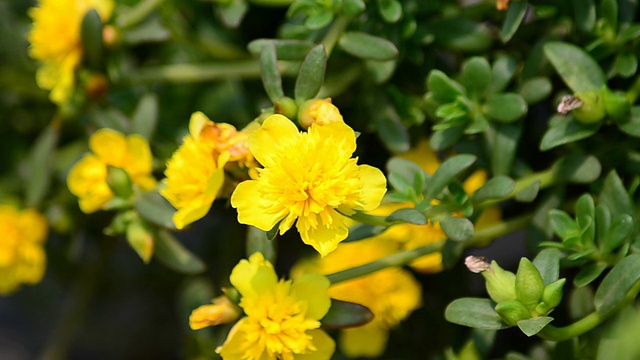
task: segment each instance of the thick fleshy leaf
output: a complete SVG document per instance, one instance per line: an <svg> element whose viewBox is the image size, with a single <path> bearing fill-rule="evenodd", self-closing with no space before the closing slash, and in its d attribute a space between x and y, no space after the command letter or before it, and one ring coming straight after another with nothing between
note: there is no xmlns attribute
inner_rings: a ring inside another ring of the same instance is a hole
<svg viewBox="0 0 640 360"><path fill-rule="evenodd" d="M157 233L157 237L155 239L155 257L168 267L176 271L187 274L196 274L201 273L206 270L206 266L203 261L181 244L169 233L161 230Z"/></svg>
<svg viewBox="0 0 640 360"><path fill-rule="evenodd" d="M522 202L531 202L537 197L539 190L540 181L538 180L531 184L515 195L514 199L517 201Z"/></svg>
<svg viewBox="0 0 640 360"><path fill-rule="evenodd" d="M94 69L101 69L104 58L102 38L103 25L99 13L94 9L90 9L83 18L81 26L81 38L83 55L87 65Z"/></svg>
<svg viewBox="0 0 640 360"><path fill-rule="evenodd" d="M601 175L602 166L596 157L588 155L569 155L560 159L554 163L554 175L555 177L564 181L575 183L588 184L596 180Z"/></svg>
<svg viewBox="0 0 640 360"><path fill-rule="evenodd" d="M395 23L401 18L403 11L402 4L397 0L378 0L378 10L385 22L390 23Z"/></svg>
<svg viewBox="0 0 640 360"><path fill-rule="evenodd" d="M562 253L557 249L544 249L534 258L533 263L540 272L544 285L554 282L559 279L559 262L562 257Z"/></svg>
<svg viewBox="0 0 640 360"><path fill-rule="evenodd" d="M448 305L445 311L445 317L448 321L459 325L490 330L499 330L510 327L502 321L494 309L494 304L490 299L472 298L462 298L455 300Z"/></svg>
<svg viewBox="0 0 640 360"><path fill-rule="evenodd" d="M260 56L260 60L262 72L262 83L269 98L273 103L285 96L282 87L282 82L277 63L276 47L272 44L269 44L263 47L262 52Z"/></svg>
<svg viewBox="0 0 640 360"><path fill-rule="evenodd" d="M600 203L606 205L610 211L614 219L625 214L633 216L635 213L633 202L628 193L621 179L615 170L610 172L605 179L599 198Z"/></svg>
<svg viewBox="0 0 640 360"><path fill-rule="evenodd" d="M407 208L401 209L395 211L385 219L390 222L397 221L401 221L407 223L418 225L423 225L427 224L427 219L424 213L416 209L412 208Z"/></svg>
<svg viewBox="0 0 640 360"><path fill-rule="evenodd" d="M454 217L446 213L440 220L440 224L442 228L448 239L458 242L463 242L467 241L473 237L474 233L474 228L473 224L469 219L465 218L460 218Z"/></svg>
<svg viewBox="0 0 640 360"><path fill-rule="evenodd" d="M173 217L176 210L157 192L146 192L137 198L134 205L136 210L142 218L155 224L175 231L176 227L173 221Z"/></svg>
<svg viewBox="0 0 640 360"><path fill-rule="evenodd" d="M395 59L398 55L398 50L394 44L388 40L362 32L350 31L351 32L346 32L340 37L339 46L346 52L352 55L363 59L378 60L382 61Z"/></svg>
<svg viewBox="0 0 640 360"><path fill-rule="evenodd" d="M538 317L530 319L518 321L517 325L524 334L530 337L538 333L547 325L554 319L547 316L541 316L543 317Z"/></svg>
<svg viewBox="0 0 640 360"><path fill-rule="evenodd" d="M462 77L462 81L470 95L479 99L484 94L491 79L491 69L490 65L486 59L482 57L473 57L463 64Z"/></svg>
<svg viewBox="0 0 640 360"><path fill-rule="evenodd" d="M499 124L493 123L492 126L495 130L495 138L493 148L491 152L492 170L494 175L509 175L511 171L521 136L523 127L521 123L505 124Z"/></svg>
<svg viewBox="0 0 640 360"><path fill-rule="evenodd" d="M540 150L544 151L549 150L555 147L590 137L598 131L601 125L600 123L592 124L585 124L574 119L573 117L569 116L552 124L542 138L540 145Z"/></svg>
<svg viewBox="0 0 640 360"><path fill-rule="evenodd" d="M331 299L331 306L325 316L321 320L322 327L330 329L340 329L359 326L367 323L373 319L373 314L369 309L362 305L354 303L333 299Z"/></svg>
<svg viewBox="0 0 640 360"><path fill-rule="evenodd" d="M573 281L575 287L581 287L585 286L589 284L595 280L606 270L608 266L606 263L602 263L598 262L583 266L576 276Z"/></svg>
<svg viewBox="0 0 640 360"><path fill-rule="evenodd" d="M528 1L520 1L511 3L509 7L502 27L501 36L503 42L505 43L509 41L513 36L522 22L526 13L528 5Z"/></svg>
<svg viewBox="0 0 640 360"><path fill-rule="evenodd" d="M493 178L488 181L473 194L472 198L475 203L478 203L483 201L495 199L499 199L507 196L513 191L515 186L515 182L510 177L500 175Z"/></svg>
<svg viewBox="0 0 640 360"><path fill-rule="evenodd" d="M435 38L435 43L446 48L456 51L477 53L482 52L490 47L494 37L489 27L485 23L476 22L465 17L451 17L440 20L435 20L430 23L430 28Z"/></svg>
<svg viewBox="0 0 640 360"><path fill-rule="evenodd" d="M381 226L376 226L363 224L359 224L349 228L349 234L343 242L348 242L360 240L372 237L378 235L383 232L387 229L387 227Z"/></svg>
<svg viewBox="0 0 640 360"><path fill-rule="evenodd" d="M323 83L326 68L327 56L324 45L320 44L310 50L302 64L296 82L294 90L295 100L300 103L308 99L314 98L318 93Z"/></svg>
<svg viewBox="0 0 640 360"><path fill-rule="evenodd" d="M579 47L570 43L558 42L547 42L544 46L544 50L545 54L567 86L574 92L578 92L588 90L600 90L606 83L606 78L603 71L598 64L589 54Z"/></svg>
<svg viewBox="0 0 640 360"><path fill-rule="evenodd" d="M132 134L138 134L147 140L150 140L157 126L158 114L158 99L156 95L152 93L147 93L140 99L134 112L131 123L130 132Z"/></svg>
<svg viewBox="0 0 640 360"><path fill-rule="evenodd" d="M546 98L551 94L552 90L552 84L548 77L537 76L539 77L533 77L528 79L523 82L518 91L520 95L524 98L526 102L530 105L540 102Z"/></svg>
<svg viewBox="0 0 640 360"><path fill-rule="evenodd" d="M493 94L498 93L503 91L511 81L515 75L518 66L518 62L514 58L510 56L500 56L495 60L493 64L492 69L491 81L487 90L489 94Z"/></svg>
<svg viewBox="0 0 640 360"><path fill-rule="evenodd" d="M596 11L595 0L572 0L572 7L574 11L574 17L576 25L581 31L586 32L590 32L595 25L596 19Z"/></svg>
<svg viewBox="0 0 640 360"><path fill-rule="evenodd" d="M60 134L60 128L58 124L52 123L38 136L34 143L27 160L27 178L25 179L26 191L26 204L31 207L37 208L47 194L50 186L53 167L55 164L54 157Z"/></svg>
<svg viewBox="0 0 640 360"><path fill-rule="evenodd" d="M249 226L247 231L246 244L246 253L247 257L256 252L261 252L266 260L272 263L275 263L276 257L275 243L273 239L269 239L267 232L259 229L253 226Z"/></svg>
<svg viewBox="0 0 640 360"><path fill-rule="evenodd" d="M451 157L441 164L431 178L429 179L427 187L423 194L426 199L431 199L438 195L454 178L467 169L476 161L477 157L470 154L462 154Z"/></svg>
<svg viewBox="0 0 640 360"><path fill-rule="evenodd" d="M620 261L609 273L604 279L598 288L595 295L594 302L597 312L602 315L608 314L612 310L621 302L627 294L636 284L640 279L640 254L632 254Z"/></svg>
<svg viewBox="0 0 640 360"><path fill-rule="evenodd" d="M514 93L502 93L490 96L485 103L483 109L484 114L497 121L505 123L511 123L521 118L527 113L528 107L526 102L521 95Z"/></svg>
<svg viewBox="0 0 640 360"><path fill-rule="evenodd" d="M464 87L455 81L449 78L446 74L439 70L435 69L429 73L427 80L427 84L429 91L433 93L435 99L443 103L446 103L454 101L461 95L465 93Z"/></svg>
<svg viewBox="0 0 640 360"><path fill-rule="evenodd" d="M297 40L265 39L252 40L248 45L248 50L256 57L260 56L265 48L272 45L275 46L277 57L280 60L285 60L296 61L303 60L314 46L313 42Z"/></svg>

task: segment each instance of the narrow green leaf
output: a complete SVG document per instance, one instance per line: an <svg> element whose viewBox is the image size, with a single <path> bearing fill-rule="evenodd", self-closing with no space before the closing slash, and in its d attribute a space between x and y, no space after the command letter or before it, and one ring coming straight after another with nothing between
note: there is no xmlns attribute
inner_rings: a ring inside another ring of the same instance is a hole
<svg viewBox="0 0 640 360"><path fill-rule="evenodd" d="M471 97L481 98L489 85L491 78L491 69L490 65L486 59L482 57L473 57L465 62L463 66L461 80Z"/></svg>
<svg viewBox="0 0 640 360"><path fill-rule="evenodd" d="M596 180L601 175L602 166L596 157L589 155L569 155L560 159L554 163L554 176L558 179L569 182L575 183L588 184Z"/></svg>
<svg viewBox="0 0 640 360"><path fill-rule="evenodd" d="M168 267L176 271L187 274L196 274L201 273L207 269L204 262L178 242L170 233L160 230L156 238L155 249L155 257Z"/></svg>
<svg viewBox="0 0 640 360"><path fill-rule="evenodd" d="M410 147L410 141L408 133L397 112L386 97L387 96L381 95L374 106L378 108L373 114L373 120L376 126L377 135L379 136L385 146L393 153L399 154L407 152Z"/></svg>
<svg viewBox="0 0 640 360"><path fill-rule="evenodd" d="M525 16L528 6L528 1L512 2L509 7L502 27L501 36L503 42L506 43L511 39L517 30Z"/></svg>
<svg viewBox="0 0 640 360"><path fill-rule="evenodd" d="M423 225L427 224L427 219L424 213L416 209L412 208L406 208L400 209L395 211L386 218L386 221L392 222L397 221L401 221L407 223L418 225Z"/></svg>
<svg viewBox="0 0 640 360"><path fill-rule="evenodd" d="M516 201L521 202L530 202L534 200L537 196L539 189L540 181L538 180L528 186L517 194L514 197Z"/></svg>
<svg viewBox="0 0 640 360"><path fill-rule="evenodd" d="M602 315L608 314L612 310L623 300L626 295L636 284L640 279L640 254L635 253L628 256L619 262L609 273L604 279L598 288L595 295L594 302L597 312Z"/></svg>
<svg viewBox="0 0 640 360"><path fill-rule="evenodd" d="M396 157L392 157L386 164L386 168L389 174L390 175L395 174L401 177L408 183L413 182L419 172L426 176L426 174L422 168L412 161Z"/></svg>
<svg viewBox="0 0 640 360"><path fill-rule="evenodd" d="M634 228L633 219L629 214L624 214L615 218L611 224L604 241L601 247L601 251L605 254L612 252L626 242L632 233Z"/></svg>
<svg viewBox="0 0 640 360"><path fill-rule="evenodd" d="M449 78L446 74L439 70L435 69L429 72L427 80L427 87L433 94L436 100L444 104L450 102L454 101L461 95L465 93L464 87L455 81Z"/></svg>
<svg viewBox="0 0 640 360"><path fill-rule="evenodd" d="M306 19L304 24L308 29L313 30L319 30L330 24L334 18L334 14L326 9L325 11L316 13L311 15Z"/></svg>
<svg viewBox="0 0 640 360"><path fill-rule="evenodd" d="M472 238L474 234L474 228L473 224L469 219L465 218L460 218L454 217L446 213L440 220L440 224L442 228L448 239L458 242L465 242Z"/></svg>
<svg viewBox="0 0 640 360"><path fill-rule="evenodd" d="M493 119L500 122L507 123L513 122L521 118L527 113L528 107L526 102L521 95L514 93L503 93L490 96L485 103L483 109L484 114Z"/></svg>
<svg viewBox="0 0 640 360"><path fill-rule="evenodd" d="M352 32L346 32L340 37L339 46L346 52L352 55L363 59L378 60L382 61L395 59L398 55L398 50L394 44L388 40L362 32L350 31Z"/></svg>
<svg viewBox="0 0 640 360"><path fill-rule="evenodd" d="M476 328L491 330L500 330L510 327L502 321L494 309L494 305L489 299L473 298L461 298L455 300L448 305L445 311L445 317L447 321L460 325Z"/></svg>
<svg viewBox="0 0 640 360"><path fill-rule="evenodd" d="M154 252L154 232L152 227L140 218L137 217L126 226L126 238L129 244L142 260L146 264L148 264Z"/></svg>
<svg viewBox="0 0 640 360"><path fill-rule="evenodd" d="M530 337L538 333L552 321L553 321L553 318L546 316L542 316L540 317L536 317L531 319L523 320L518 321L517 325L524 334Z"/></svg>
<svg viewBox="0 0 640 360"><path fill-rule="evenodd" d="M239 27L247 12L249 8L247 1L243 0L231 0L224 3L224 5L218 6L216 8L216 12L219 14L222 21L227 27L234 29Z"/></svg>
<svg viewBox="0 0 640 360"><path fill-rule="evenodd" d="M595 25L596 21L596 8L594 0L572 0L572 6L574 11L574 15L576 26L583 32L591 32Z"/></svg>
<svg viewBox="0 0 640 360"><path fill-rule="evenodd" d="M247 47L250 52L256 57L261 56L263 49L271 45L275 45L277 57L279 60L298 61L303 60L314 46L314 43L307 41L283 39L258 39L250 42Z"/></svg>
<svg viewBox="0 0 640 360"><path fill-rule="evenodd" d="M477 157L470 154L462 154L451 157L441 164L428 182L427 188L424 194L425 199L432 199L440 193L454 178L467 169L476 161Z"/></svg>
<svg viewBox="0 0 640 360"><path fill-rule="evenodd" d="M516 124L494 124L492 125L495 130L495 134L494 147L491 152L492 168L493 175L504 175L506 176L510 174L517 149L522 132L522 125L518 123Z"/></svg>
<svg viewBox="0 0 640 360"><path fill-rule="evenodd" d="M262 253L265 259L273 264L276 260L275 240L269 239L266 232L250 225L248 228L246 240L246 255L248 259L250 255L256 252Z"/></svg>
<svg viewBox="0 0 640 360"><path fill-rule="evenodd" d="M617 32L618 28L618 0L602 0L600 7L600 15L601 17L613 32Z"/></svg>
<svg viewBox="0 0 640 360"><path fill-rule="evenodd" d="M472 198L475 203L479 203L486 200L490 200L503 198L510 194L514 190L515 184L514 180L508 177L500 175L493 178L488 181L473 194Z"/></svg>
<svg viewBox="0 0 640 360"><path fill-rule="evenodd" d="M320 320L322 328L329 329L341 329L360 326L369 322L373 319L374 315L368 308L362 305L354 303L333 299L331 299L331 305L326 315Z"/></svg>
<svg viewBox="0 0 640 360"><path fill-rule="evenodd" d="M465 126L458 126L443 130L435 131L430 139L430 145L434 150L438 151L443 150L451 146L457 142L462 136L464 132Z"/></svg>
<svg viewBox="0 0 640 360"><path fill-rule="evenodd" d="M94 69L101 69L104 57L103 52L102 34L103 26L102 21L98 13L95 9L92 9L87 12L83 18L81 26L81 40L84 60L88 66Z"/></svg>
<svg viewBox="0 0 640 360"><path fill-rule="evenodd" d="M324 80L327 56L324 46L321 44L314 47L308 54L302 64L299 73L295 86L294 92L296 101L300 103L304 101L312 98L317 95Z"/></svg>
<svg viewBox="0 0 640 360"><path fill-rule="evenodd" d="M485 51L491 47L494 37L492 31L486 24L477 22L472 20L467 17L450 17L432 21L431 20L429 28L433 34L436 44L444 47L453 51L480 53Z"/></svg>
<svg viewBox="0 0 640 360"><path fill-rule="evenodd" d="M580 235L580 229L578 225L574 219L570 215L563 211L558 209L554 209L549 212L549 217L550 223L554 231L560 238L564 239L568 239Z"/></svg>
<svg viewBox="0 0 640 360"><path fill-rule="evenodd" d="M596 208L596 229L597 233L596 238L598 245L601 249L603 245L607 238L607 233L611 225L612 217L611 212L608 207L604 203L600 203Z"/></svg>
<svg viewBox="0 0 640 360"><path fill-rule="evenodd" d="M640 106L635 106L631 108L631 116L627 119L618 121L618 125L619 129L628 135L638 138L640 138Z"/></svg>
<svg viewBox="0 0 640 360"><path fill-rule="evenodd" d="M587 223L588 219L594 220L596 216L595 211L595 204L593 198L590 194L583 194L578 200L575 207L576 213L576 218L581 228L584 229Z"/></svg>
<svg viewBox="0 0 640 360"><path fill-rule="evenodd" d="M26 188L26 202L27 206L37 208L48 193L51 181L52 170L55 163L54 158L60 135L60 125L54 122L47 126L41 134L36 139L26 161L27 169L25 182Z"/></svg>
<svg viewBox="0 0 640 360"><path fill-rule="evenodd" d="M131 128L130 133L134 134L138 134L144 137L145 139L150 140L154 133L157 125L158 113L158 97L153 93L147 93L140 99L134 112L131 123Z"/></svg>
<svg viewBox="0 0 640 360"><path fill-rule="evenodd" d="M570 116L553 123L548 129L541 140L540 147L540 151L546 151L558 146L573 142L590 137L598 131L601 124L586 124L579 122Z"/></svg>
<svg viewBox="0 0 640 360"><path fill-rule="evenodd" d="M496 59L493 64L492 69L491 81L487 90L488 94L493 94L498 93L503 91L511 81L515 75L517 68L518 64L516 60L512 57L508 56L501 56Z"/></svg>
<svg viewBox="0 0 640 360"><path fill-rule="evenodd" d="M353 226L349 228L349 233L347 237L343 242L349 242L356 241L373 237L380 234L385 231L388 227L380 226L376 226L364 224L359 224Z"/></svg>
<svg viewBox="0 0 640 360"><path fill-rule="evenodd" d="M285 96L282 87L282 83L281 76L278 69L277 62L276 48L272 43L264 46L263 50L260 56L262 75L262 83L269 98L273 103ZM314 93L311 97L316 95Z"/></svg>
<svg viewBox="0 0 640 360"><path fill-rule="evenodd" d="M116 109L112 108L106 109L98 109L90 111L89 116L96 125L100 128L110 128L125 134L129 133L129 120L123 113Z"/></svg>
<svg viewBox="0 0 640 360"><path fill-rule="evenodd" d="M615 170L609 173L605 179L599 198L600 203L606 205L610 211L614 219L625 214L631 215L635 214L633 203L621 179Z"/></svg>
<svg viewBox="0 0 640 360"><path fill-rule="evenodd" d="M538 270L539 270L545 286L558 280L559 276L560 259L562 258L562 253L558 249L551 248L542 250L534 259L533 263Z"/></svg>
<svg viewBox="0 0 640 360"><path fill-rule="evenodd" d="M177 229L173 221L173 216L176 211L158 192L152 191L143 194L137 198L134 205L136 210L140 215L144 219L162 227L173 230Z"/></svg>
<svg viewBox="0 0 640 360"><path fill-rule="evenodd" d="M591 56L578 46L569 43L559 42L547 42L544 46L544 50L545 54L567 86L574 92L578 92L588 90L600 90L606 83L606 78L603 71L595 60Z"/></svg>
<svg viewBox="0 0 640 360"><path fill-rule="evenodd" d="M582 287L588 285L598 278L607 268L607 264L598 262L599 263L594 263L584 266L578 273L574 279L573 283L575 287Z"/></svg>

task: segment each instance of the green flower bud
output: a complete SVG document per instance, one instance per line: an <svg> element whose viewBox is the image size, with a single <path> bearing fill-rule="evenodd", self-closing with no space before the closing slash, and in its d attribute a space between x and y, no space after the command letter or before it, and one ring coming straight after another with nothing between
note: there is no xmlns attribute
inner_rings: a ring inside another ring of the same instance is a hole
<svg viewBox="0 0 640 360"><path fill-rule="evenodd" d="M613 92L606 88L602 92L604 105L607 113L613 118L616 119L622 118L629 114L631 108L631 104L624 93L617 91L618 92Z"/></svg>
<svg viewBox="0 0 640 360"><path fill-rule="evenodd" d="M491 299L497 303L514 300L516 299L515 284L516 275L511 272L503 269L493 260L490 265L485 258L470 256L465 259L465 265L473 272L482 274L486 281L486 288Z"/></svg>
<svg viewBox="0 0 640 360"><path fill-rule="evenodd" d="M128 199L133 193L133 188L132 183L128 174L124 169L108 166L107 179L107 183L116 196L121 198Z"/></svg>
<svg viewBox="0 0 640 360"><path fill-rule="evenodd" d="M512 300L510 301L501 302L496 305L495 310L498 314L502 320L502 321L511 326L516 326L518 321L527 319L531 318L530 312L523 304L516 300Z"/></svg>
<svg viewBox="0 0 640 360"><path fill-rule="evenodd" d="M599 122L599 121L603 120L606 115L606 110L601 92L596 90L588 90L575 93L575 97L577 98L582 102L582 106L573 110L572 114L576 120L586 124Z"/></svg>
<svg viewBox="0 0 640 360"><path fill-rule="evenodd" d="M137 218L128 224L126 231L126 237L130 245L136 252L138 254L145 264L148 264L153 254L154 246L154 240L152 231L149 225L139 218Z"/></svg>
<svg viewBox="0 0 640 360"><path fill-rule="evenodd" d="M553 309L559 305L563 297L563 293L562 289L567 279L563 278L556 281L545 286L543 292L542 301L547 304L549 310Z"/></svg>
<svg viewBox="0 0 640 360"><path fill-rule="evenodd" d="M519 301L530 310L535 309L542 297L544 288L544 284L539 271L531 261L526 258L521 258L515 278L515 286L516 296Z"/></svg>
<svg viewBox="0 0 640 360"><path fill-rule="evenodd" d="M274 102L274 112L277 114L281 114L292 120L296 119L298 111L298 107L296 103L292 98L287 97L283 97L278 99Z"/></svg>

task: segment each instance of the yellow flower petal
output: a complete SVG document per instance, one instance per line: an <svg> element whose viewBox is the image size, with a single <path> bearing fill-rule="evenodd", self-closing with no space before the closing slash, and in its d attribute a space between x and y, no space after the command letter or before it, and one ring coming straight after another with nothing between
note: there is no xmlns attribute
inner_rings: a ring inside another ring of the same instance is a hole
<svg viewBox="0 0 640 360"><path fill-rule="evenodd" d="M222 358L226 360L246 360L245 354L247 345L246 336L246 324L247 318L242 318L231 329L224 343L216 349L216 352L221 355ZM259 359L261 360L264 358L260 357Z"/></svg>
<svg viewBox="0 0 640 360"><path fill-rule="evenodd" d="M437 169L441 164L435 151L431 147L428 139L422 139L415 148L412 149L405 153L398 156L399 157L413 162L420 166L423 170L429 174L433 175Z"/></svg>
<svg viewBox="0 0 640 360"><path fill-rule="evenodd" d="M359 170L360 178L363 184L361 193L362 195L360 201L363 205L362 210L368 211L377 208L382 200L386 192L386 178L382 172L377 168L366 165L360 165Z"/></svg>
<svg viewBox="0 0 640 360"><path fill-rule="evenodd" d="M295 360L330 360L335 350L335 343L333 339L327 334L323 330L317 329L319 330L312 330L307 332L312 338L312 345L316 350L312 352L305 354L296 354L294 357Z"/></svg>
<svg viewBox="0 0 640 360"><path fill-rule="evenodd" d="M472 194L485 184L487 181L488 175L485 170L480 169L474 172L464 181L463 186L464 189L467 194Z"/></svg>
<svg viewBox="0 0 640 360"><path fill-rule="evenodd" d="M381 327L374 323L371 323L363 326L351 329L346 329L341 332L339 341L341 350L349 357L357 358L360 357L379 357L385 350L389 335L388 330Z"/></svg>
<svg viewBox="0 0 640 360"><path fill-rule="evenodd" d="M249 180L238 184L231 197L231 203L234 208L238 209L238 221L243 224L250 224L264 231L270 231L286 214L286 209L283 207L274 212L260 211L251 211L256 207L256 203L261 201L260 184L257 180Z"/></svg>
<svg viewBox="0 0 640 360"><path fill-rule="evenodd" d="M115 196L106 182L107 170L106 165L95 156L87 154L73 166L68 175L67 182L69 189L73 194L79 197L79 205L81 210L85 213L91 213L98 210Z"/></svg>
<svg viewBox="0 0 640 360"><path fill-rule="evenodd" d="M307 317L320 320L328 311L331 304L330 299L328 296L328 291L330 284L329 280L325 277L317 274L306 274L297 279L292 285L292 291L295 292L296 296L299 300L306 301L308 305L306 313ZM319 294L327 294L327 296L319 296Z"/></svg>
<svg viewBox="0 0 640 360"><path fill-rule="evenodd" d="M143 176L150 173L152 170L152 164L153 158L150 149L148 141L140 135L133 134L128 136L126 139L126 152L125 163L120 165L130 174L131 178L136 178L141 175Z"/></svg>
<svg viewBox="0 0 640 360"><path fill-rule="evenodd" d="M97 130L90 138L89 145L92 152L102 161L107 164L115 167L124 168L126 162L127 142L125 137L121 132L106 128Z"/></svg>
<svg viewBox="0 0 640 360"><path fill-rule="evenodd" d="M288 119L282 115L277 114L270 116L265 120L260 129L251 134L249 140L249 148L254 156L263 166L267 167L276 165L273 157L277 156L286 149L285 145L295 139L301 136L297 127Z"/></svg>
<svg viewBox="0 0 640 360"><path fill-rule="evenodd" d="M234 268L230 276L231 283L243 297L250 298L266 291L274 286L278 281L275 271L271 263L266 261L261 253L255 253L250 256L249 260L242 260Z"/></svg>
<svg viewBox="0 0 640 360"><path fill-rule="evenodd" d="M302 217L298 219L297 228L304 243L313 247L321 256L325 256L336 249L339 243L348 236L348 229L346 225L344 216L333 210L327 211L329 221L323 220L320 215L316 215L316 219L311 222L309 217Z"/></svg>

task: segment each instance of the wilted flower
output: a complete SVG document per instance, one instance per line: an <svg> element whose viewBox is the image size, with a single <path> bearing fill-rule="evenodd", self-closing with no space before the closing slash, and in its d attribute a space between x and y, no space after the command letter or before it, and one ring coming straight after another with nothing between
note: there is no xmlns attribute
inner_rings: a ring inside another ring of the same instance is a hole
<svg viewBox="0 0 640 360"><path fill-rule="evenodd" d="M194 310L191 314L189 319L189 323L192 330L198 330L209 326L213 326L232 322L238 319L241 314L240 308L230 301L226 295L223 295L213 299L213 304L203 305Z"/></svg>
<svg viewBox="0 0 640 360"><path fill-rule="evenodd" d="M357 210L373 210L378 206L386 190L386 179L379 169L365 165L357 165L357 158L350 158L356 147L354 131L342 121L323 125L312 125L307 133L301 133L291 121L282 115L272 115L265 120L262 126L249 137L249 146L254 156L265 167L258 170L259 178L240 183L231 197L231 205L238 209L238 221L267 231L279 224L280 235L291 228L294 221L304 243L312 246L323 256L334 250L339 242L345 239L348 234L345 215L351 215Z"/></svg>
<svg viewBox="0 0 640 360"><path fill-rule="evenodd" d="M90 137L89 144L92 153L86 155L73 166L67 177L67 184L71 192L79 198L79 205L81 210L86 213L92 213L102 208L114 197L114 193L107 182L108 166L118 168L125 171L133 185L143 190L150 190L157 184L151 174L152 166L152 156L147 140L137 134L126 136L117 131L105 128L97 131Z"/></svg>
<svg viewBox="0 0 640 360"><path fill-rule="evenodd" d="M332 104L331 99L327 98L328 99L315 99L309 100L302 105L298 114L298 121L302 127L306 129L311 126L311 124L323 125L335 122L344 122L343 118L340 113L338 108Z"/></svg>
<svg viewBox="0 0 640 360"><path fill-rule="evenodd" d="M20 210L8 205L0 205L0 252L0 294L8 294L15 291L23 284L36 284L42 279L46 265L46 257L43 246L47 233L47 221L41 214L32 209Z"/></svg>
<svg viewBox="0 0 640 360"><path fill-rule="evenodd" d="M61 104L67 101L72 94L75 83L75 71L81 62L83 55L83 50L81 40L81 25L84 17L91 9L95 9L103 21L109 20L114 6L114 0L40 0L38 7L30 9L29 14L35 24L28 37L31 44L30 56L42 63L36 74L36 79L39 87L47 90L51 90L50 97L53 102Z"/></svg>
<svg viewBox="0 0 640 360"><path fill-rule="evenodd" d="M216 350L226 360L306 359L330 359L335 347L334 341L320 328L320 319L329 311L330 301L328 293L329 281L323 276L316 274L307 274L292 282L278 279L271 263L264 260L262 253L255 253L247 260L243 260L234 268L230 277L231 283L242 296L239 306L244 310L246 317L241 318L232 328L224 344Z"/></svg>
<svg viewBox="0 0 640 360"><path fill-rule="evenodd" d="M343 330L340 339L340 346L345 354L352 357L373 357L381 355L386 346L389 330L395 326L421 305L421 290L420 286L410 273L400 268L387 268L368 275L333 285L329 288L329 295L336 299L361 304L370 309L374 315L374 319L364 326ZM293 270L294 274L309 272L318 272L324 274L340 271L370 262L395 253L398 248L395 243L378 238L340 244L336 250L322 259L304 260L296 265Z"/></svg>

